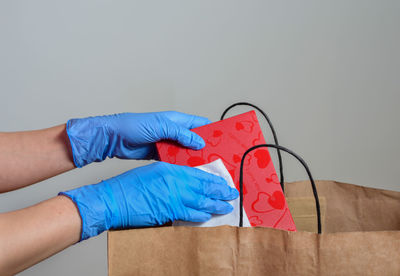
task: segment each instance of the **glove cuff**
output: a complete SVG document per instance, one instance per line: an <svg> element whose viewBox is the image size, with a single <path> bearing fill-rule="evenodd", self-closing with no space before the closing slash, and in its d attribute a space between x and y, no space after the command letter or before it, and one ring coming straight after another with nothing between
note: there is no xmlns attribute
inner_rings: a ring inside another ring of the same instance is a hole
<svg viewBox="0 0 400 276"><path fill-rule="evenodd" d="M80 215L82 223L81 234L80 241L85 240L91 237L96 236L112 227L112 225L119 223L112 220L117 218L112 214L116 212L116 207L109 183L107 181L103 181L97 184L84 186L80 188L59 193L58 195L68 196L76 205Z"/></svg>
<svg viewBox="0 0 400 276"><path fill-rule="evenodd" d="M80 168L93 162L100 162L106 159L108 146L108 136L103 126L98 117L87 117L89 118L77 119L72 119L67 122L66 131L70 141L74 163L76 167Z"/></svg>

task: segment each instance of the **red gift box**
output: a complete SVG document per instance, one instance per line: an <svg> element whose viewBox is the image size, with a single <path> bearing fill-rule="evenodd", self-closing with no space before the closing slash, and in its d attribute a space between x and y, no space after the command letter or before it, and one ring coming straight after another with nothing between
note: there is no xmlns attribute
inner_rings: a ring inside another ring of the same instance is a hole
<svg viewBox="0 0 400 276"><path fill-rule="evenodd" d="M156 144L159 155L161 161L181 165L187 165L193 167L209 163L217 159L221 159L231 175L236 187L239 188L239 179L241 158L246 150L255 145L261 144L265 144L265 140L258 122L256 114L253 110L230 118L193 129L191 130L203 138L207 145L203 149L198 151L184 148L170 141L163 141ZM244 197L243 204L246 213L252 226L259 226L270 227L285 230L296 231L295 225L284 196L274 166L267 148L259 148L248 154L244 163L243 193Z"/></svg>

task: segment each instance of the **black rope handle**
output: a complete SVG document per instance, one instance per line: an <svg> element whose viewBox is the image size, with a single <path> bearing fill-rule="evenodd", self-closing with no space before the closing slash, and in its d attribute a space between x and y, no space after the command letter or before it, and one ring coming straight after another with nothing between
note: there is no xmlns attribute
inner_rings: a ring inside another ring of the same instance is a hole
<svg viewBox="0 0 400 276"><path fill-rule="evenodd" d="M317 216L318 234L321 234L321 221L320 206L319 199L315 183L309 168L305 161L298 155L292 151L286 148L279 145L271 144L262 144L251 147L243 154L241 161L240 170L240 180L239 184L240 190L240 212L239 227L243 227L243 170L245 157L252 151L258 148L265 147L270 147L287 152L296 158L304 167L307 173L311 183L312 188L315 201Z"/></svg>
<svg viewBox="0 0 400 276"><path fill-rule="evenodd" d="M220 120L223 120L225 116L229 110L236 106L243 105L252 107L259 111L263 116L266 120L272 132L275 144L279 146L278 139L274 128L269 118L263 110L257 106L253 104L246 102L237 102L225 109L221 116ZM278 160L279 164L280 178L280 184L283 192L284 190L284 178L282 160L280 149L277 149Z"/></svg>

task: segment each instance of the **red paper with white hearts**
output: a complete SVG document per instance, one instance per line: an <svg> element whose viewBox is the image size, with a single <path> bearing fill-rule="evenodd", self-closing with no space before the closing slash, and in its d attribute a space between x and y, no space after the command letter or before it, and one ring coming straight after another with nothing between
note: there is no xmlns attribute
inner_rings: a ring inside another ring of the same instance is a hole
<svg viewBox="0 0 400 276"><path fill-rule="evenodd" d="M265 144L265 140L258 122L256 114L253 110L230 118L193 129L192 130L203 138L207 145L201 150L197 151L184 148L172 142L166 141L159 142L156 144L159 155L161 161L181 165L187 165L193 167L209 163L217 159L221 159L231 175L236 187L239 188L239 179L241 158L246 150L255 145L261 144ZM253 151L247 155L244 165L244 174L243 189L244 199L243 204L246 213L252 226L259 226L270 227L284 230L297 231L280 186L279 180L269 153L267 148L260 148Z"/></svg>

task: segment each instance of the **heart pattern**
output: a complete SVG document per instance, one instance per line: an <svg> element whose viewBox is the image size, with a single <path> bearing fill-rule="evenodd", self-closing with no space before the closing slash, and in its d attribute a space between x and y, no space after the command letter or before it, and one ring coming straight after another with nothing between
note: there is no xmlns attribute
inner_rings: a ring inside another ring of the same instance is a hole
<svg viewBox="0 0 400 276"><path fill-rule="evenodd" d="M266 143L254 111L250 111L227 119L190 130L201 136L207 144L202 150L193 150L184 148L177 144L169 141L159 142L157 144L160 160L180 165L187 165L193 167L211 162L217 159L221 159L231 176L236 187L239 187L240 166L244 152L252 146ZM267 148L260 148L247 155L244 163L243 204L246 214L249 218L251 225L256 226L273 227L285 230L293 230L295 227L279 184L279 180L277 175Z"/></svg>
<svg viewBox="0 0 400 276"><path fill-rule="evenodd" d="M267 167L271 160L271 158L267 150L263 149L257 149L254 155L255 156L257 160L257 164L259 168L263 169Z"/></svg>
<svg viewBox="0 0 400 276"><path fill-rule="evenodd" d="M252 132L254 127L254 123L251 121L238 121L240 122L236 122L235 127L237 131L244 131L250 133Z"/></svg>
<svg viewBox="0 0 400 276"><path fill-rule="evenodd" d="M257 216L251 216L249 219L250 224L253 226L255 226L262 225L263 221Z"/></svg>
<svg viewBox="0 0 400 276"><path fill-rule="evenodd" d="M221 130L214 130L212 135L207 139L205 139L206 143L212 146L212 147L216 147L220 144L222 140L221 140L223 133Z"/></svg>
<svg viewBox="0 0 400 276"><path fill-rule="evenodd" d="M285 206L285 199L283 193L279 191L274 191L272 195L270 195L264 192L260 192L258 195L257 200L253 202L252 207L255 212L261 213L265 213L270 212L274 210L283 210Z"/></svg>
<svg viewBox="0 0 400 276"><path fill-rule="evenodd" d="M268 177L265 179L268 184L270 183L279 184L280 184L279 178L278 177L276 173L274 173L269 177Z"/></svg>
<svg viewBox="0 0 400 276"><path fill-rule="evenodd" d="M213 135L213 137L218 137L222 136L223 132L220 130L214 130Z"/></svg>
<svg viewBox="0 0 400 276"><path fill-rule="evenodd" d="M236 163L240 163L241 161L241 159L239 155L235 154L233 156L233 162Z"/></svg>
<svg viewBox="0 0 400 276"><path fill-rule="evenodd" d="M252 208L255 212L260 213L265 213L273 211L274 209L269 206L268 202L269 196L270 195L264 192L259 192L257 198L257 200L252 203Z"/></svg>
<svg viewBox="0 0 400 276"><path fill-rule="evenodd" d="M268 198L268 203L275 209L283 210L285 206L285 198L282 192L280 191L274 191L272 195Z"/></svg>

